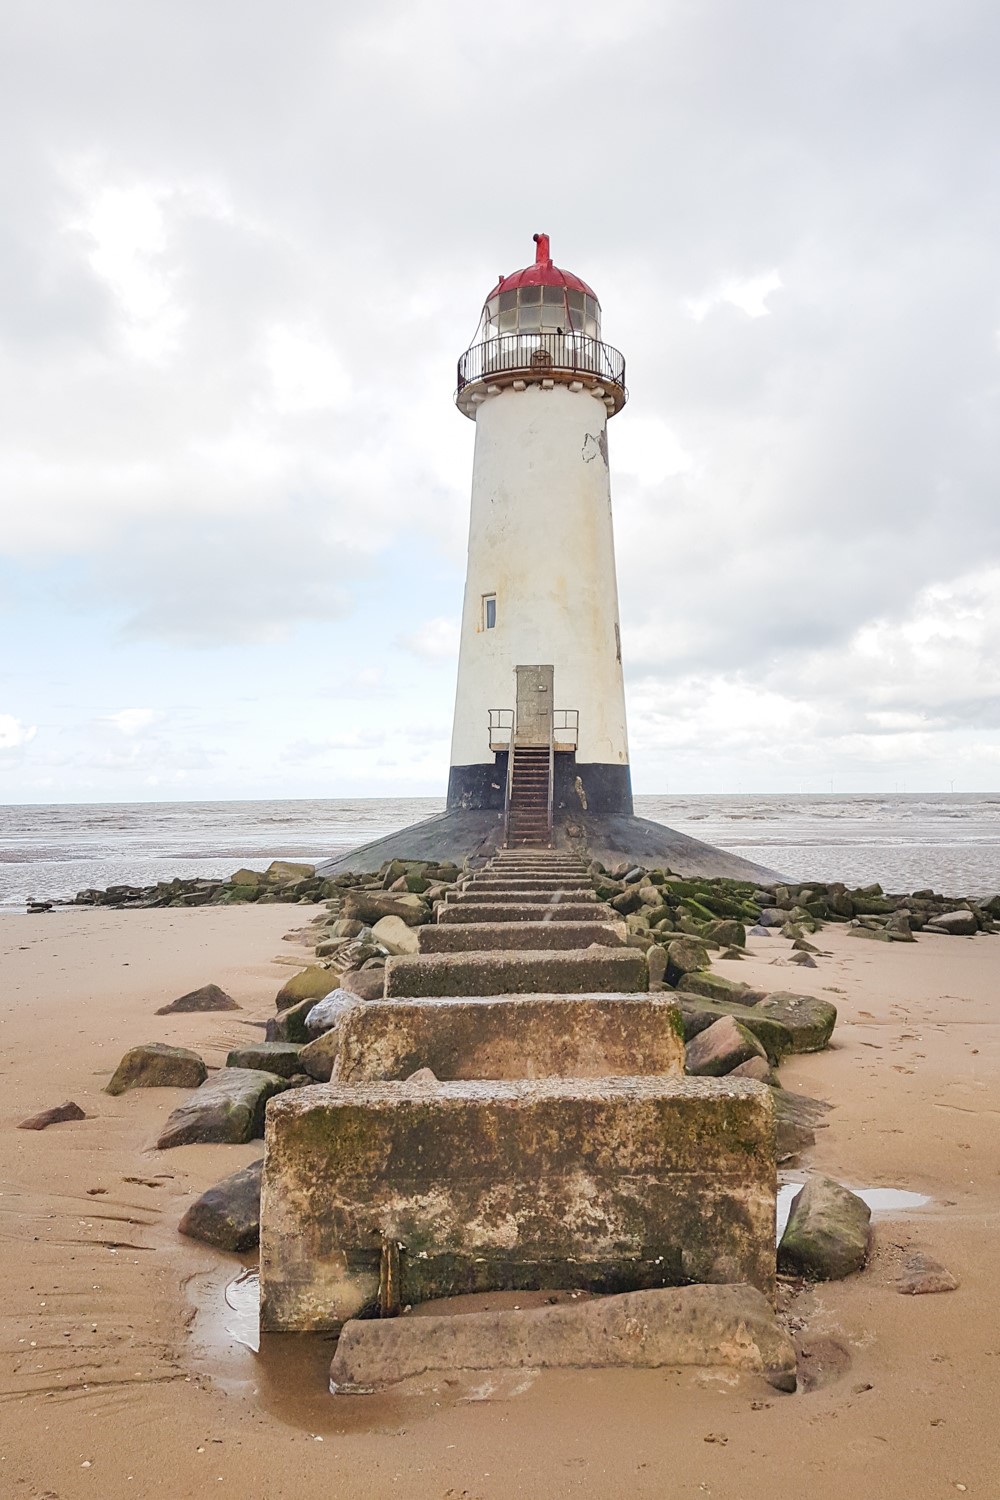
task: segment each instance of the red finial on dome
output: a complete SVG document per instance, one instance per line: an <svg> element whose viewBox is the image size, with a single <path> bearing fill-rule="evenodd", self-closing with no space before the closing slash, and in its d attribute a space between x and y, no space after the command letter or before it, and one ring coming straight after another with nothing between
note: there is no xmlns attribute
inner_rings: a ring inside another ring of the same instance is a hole
<svg viewBox="0 0 1000 1500"><path fill-rule="evenodd" d="M562 270L553 264L550 253L550 236L545 233L536 233L533 237L536 248L535 260L532 265L501 278L488 295L487 301L501 293L526 286L558 286L582 292L597 301L596 295L590 287L572 272Z"/></svg>

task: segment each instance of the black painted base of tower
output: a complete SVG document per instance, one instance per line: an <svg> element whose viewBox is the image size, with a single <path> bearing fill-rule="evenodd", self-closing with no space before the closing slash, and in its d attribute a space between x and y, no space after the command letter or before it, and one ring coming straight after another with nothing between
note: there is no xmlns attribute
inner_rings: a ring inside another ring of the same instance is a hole
<svg viewBox="0 0 1000 1500"><path fill-rule="evenodd" d="M554 758L553 815L583 813L632 815L633 807L630 767L622 764L579 763L572 752L556 752ZM448 811L476 810L504 812L509 752L496 752L494 763L454 766L450 769L447 802Z"/></svg>
<svg viewBox="0 0 1000 1500"><path fill-rule="evenodd" d="M626 813L601 813L588 810L558 812L554 818L553 847L576 852L609 865L624 859L650 867L666 868L683 877L723 878L773 882L780 877L776 872L689 837L656 822ZM501 809L451 809L317 866L324 876L349 871L360 873L374 872L391 859L481 863L490 857L503 842L503 813Z"/></svg>

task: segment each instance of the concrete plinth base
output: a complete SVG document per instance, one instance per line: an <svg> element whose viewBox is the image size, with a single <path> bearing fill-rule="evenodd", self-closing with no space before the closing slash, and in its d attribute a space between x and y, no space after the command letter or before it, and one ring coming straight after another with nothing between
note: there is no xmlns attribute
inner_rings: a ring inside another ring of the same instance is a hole
<svg viewBox="0 0 1000 1500"><path fill-rule="evenodd" d="M582 813L557 816L553 832L554 848L612 864L623 859L647 866L668 868L683 877L726 878L773 882L778 873L649 820L625 814L599 815ZM365 872L378 870L384 862L395 858L421 860L486 861L503 842L503 816L501 812L456 810L442 813L316 866L320 874L331 875L345 871Z"/></svg>
<svg viewBox="0 0 1000 1500"><path fill-rule="evenodd" d="M651 1075L682 1076L684 1069L683 1026L676 1001L658 995L587 995L385 1001L358 1006L340 1025L332 1081L354 1083L407 1078L419 1068L428 1067L439 1080L467 1079L584 1078Z"/></svg>
<svg viewBox="0 0 1000 1500"><path fill-rule="evenodd" d="M774 1278L775 1171L773 1106L767 1086L749 1081L647 1077L489 1082L333 1084L292 1092L272 1101L268 1111L261 1211L261 1326L272 1331L336 1329L349 1318L458 1292L558 1287L618 1292L690 1282L749 1283L771 1296Z"/></svg>

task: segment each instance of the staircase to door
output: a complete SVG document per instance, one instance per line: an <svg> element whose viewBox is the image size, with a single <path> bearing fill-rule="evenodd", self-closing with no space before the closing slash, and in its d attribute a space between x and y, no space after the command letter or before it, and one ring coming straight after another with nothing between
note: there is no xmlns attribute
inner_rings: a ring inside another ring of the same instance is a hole
<svg viewBox="0 0 1000 1500"><path fill-rule="evenodd" d="M551 837L551 809L552 753L548 746L514 745L511 750L511 760L506 825L506 847L548 847Z"/></svg>

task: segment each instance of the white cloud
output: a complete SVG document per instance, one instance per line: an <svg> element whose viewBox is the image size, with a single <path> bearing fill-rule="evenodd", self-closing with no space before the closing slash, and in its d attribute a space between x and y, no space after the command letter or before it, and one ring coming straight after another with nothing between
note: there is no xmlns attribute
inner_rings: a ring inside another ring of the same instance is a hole
<svg viewBox="0 0 1000 1500"><path fill-rule="evenodd" d="M19 749L34 739L37 733L37 726L24 724L17 718L9 714L0 714L0 751Z"/></svg>
<svg viewBox="0 0 1000 1500"><path fill-rule="evenodd" d="M126 708L106 716L104 721L111 725L125 736L133 737L162 719L163 715L150 708Z"/></svg>

